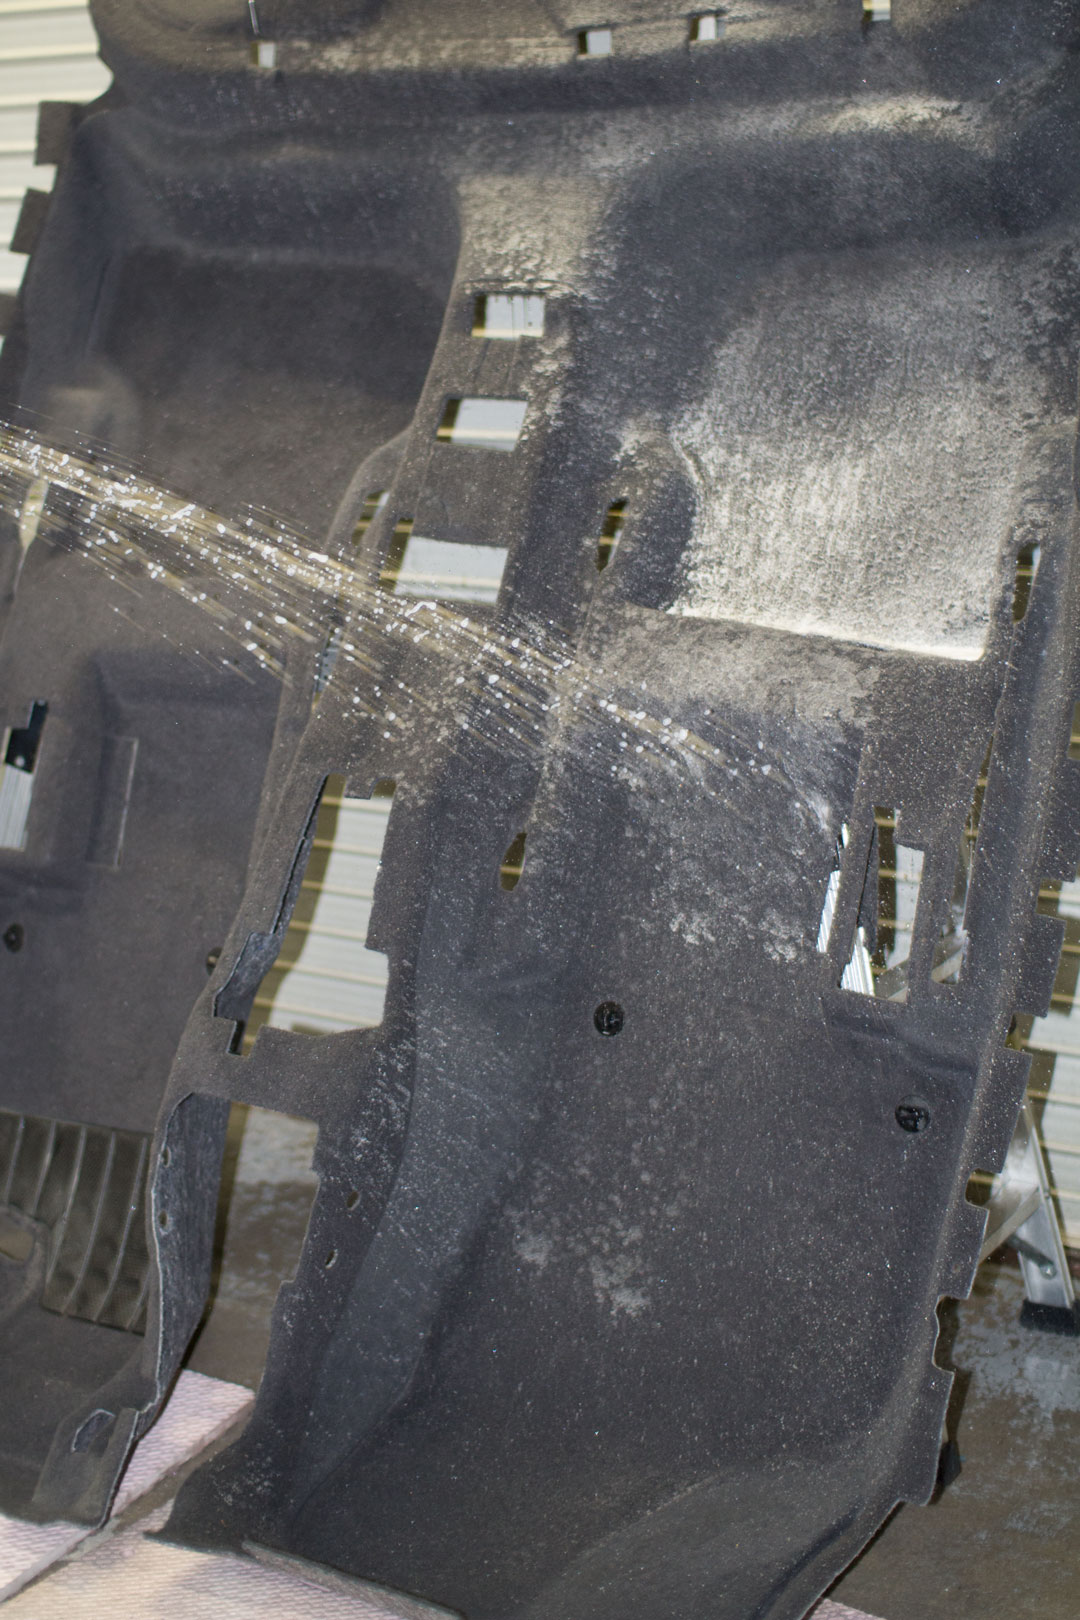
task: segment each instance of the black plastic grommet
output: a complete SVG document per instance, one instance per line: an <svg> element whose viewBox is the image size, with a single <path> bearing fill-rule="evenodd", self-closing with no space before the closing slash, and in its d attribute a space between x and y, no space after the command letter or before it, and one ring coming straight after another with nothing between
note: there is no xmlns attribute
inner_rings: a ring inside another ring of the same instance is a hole
<svg viewBox="0 0 1080 1620"><path fill-rule="evenodd" d="M931 1124L931 1113L929 1105L920 1097L905 1097L895 1108L895 1119L900 1128L906 1132L914 1134L924 1132Z"/></svg>
<svg viewBox="0 0 1080 1620"><path fill-rule="evenodd" d="M598 1033L605 1037L613 1037L619 1034L624 1024L624 1010L618 1003L611 1001L605 1001L597 1006L594 1012L593 1019L594 1025Z"/></svg>

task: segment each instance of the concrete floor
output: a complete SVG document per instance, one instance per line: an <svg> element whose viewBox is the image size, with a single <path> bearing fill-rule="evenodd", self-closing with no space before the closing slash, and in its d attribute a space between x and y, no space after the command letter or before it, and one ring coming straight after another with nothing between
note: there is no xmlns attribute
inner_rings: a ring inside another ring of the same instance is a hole
<svg viewBox="0 0 1080 1620"><path fill-rule="evenodd" d="M957 1332L950 1356L964 1395L955 1430L963 1471L928 1508L902 1507L829 1594L838 1601L891 1620L1068 1620L1080 1616L1080 1340L1034 1332L1018 1325L1023 1293L1017 1268L989 1263L980 1268L971 1298L956 1305Z"/></svg>
<svg viewBox="0 0 1080 1620"><path fill-rule="evenodd" d="M948 1357L958 1374L952 1413L962 1462L962 1472L929 1507L900 1509L830 1592L837 1602L892 1620L1078 1620L1080 1605L1080 1340L1029 1331L1018 1324L1023 1295L1017 1268L989 1262L980 1269L971 1299L946 1309L942 1341L955 1334ZM296 1265L316 1184L310 1168L315 1129L298 1120L235 1110L227 1161L228 1209L219 1227L220 1265L214 1302L188 1361L195 1370L256 1387L266 1351L269 1312L279 1283Z"/></svg>
<svg viewBox="0 0 1080 1620"><path fill-rule="evenodd" d="M318 1182L310 1167L317 1131L309 1122L237 1105L232 1110L222 1181L213 1294L210 1308L186 1361L196 1371L256 1388L266 1359L270 1314L279 1285L295 1272Z"/></svg>

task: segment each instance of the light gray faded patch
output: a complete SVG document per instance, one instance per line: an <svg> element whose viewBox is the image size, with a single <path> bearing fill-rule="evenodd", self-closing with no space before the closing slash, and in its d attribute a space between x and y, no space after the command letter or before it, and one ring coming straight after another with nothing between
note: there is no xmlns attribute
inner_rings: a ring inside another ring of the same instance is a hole
<svg viewBox="0 0 1080 1620"><path fill-rule="evenodd" d="M609 1261L595 1255L590 1258L589 1267L594 1291L598 1304L608 1309L613 1318L623 1314L636 1319L649 1306L649 1299L642 1286L635 1286L633 1280L638 1268L631 1255L620 1255Z"/></svg>
<svg viewBox="0 0 1080 1620"><path fill-rule="evenodd" d="M527 1233L520 1235L515 1245L515 1251L524 1262L542 1272L547 1267L552 1255L553 1243L551 1238L539 1233Z"/></svg>
<svg viewBox="0 0 1080 1620"><path fill-rule="evenodd" d="M792 920L783 918L775 909L770 907L764 913L761 920L761 930L764 947L767 953L774 961L792 963L798 958L804 943L803 930Z"/></svg>
<svg viewBox="0 0 1080 1620"><path fill-rule="evenodd" d="M684 590L672 613L729 620L885 648L973 661L985 649L1032 419L1040 411L1041 379L1026 362L1022 301L1000 267L967 254L933 262L894 253L834 269L817 262L788 263L764 280L756 308L718 348L705 395L675 425L672 434L698 490L698 516Z"/></svg>
<svg viewBox="0 0 1080 1620"><path fill-rule="evenodd" d="M690 945L715 944L716 938L711 926L711 919L703 913L695 912L688 914L678 910L669 921L671 931L679 935Z"/></svg>

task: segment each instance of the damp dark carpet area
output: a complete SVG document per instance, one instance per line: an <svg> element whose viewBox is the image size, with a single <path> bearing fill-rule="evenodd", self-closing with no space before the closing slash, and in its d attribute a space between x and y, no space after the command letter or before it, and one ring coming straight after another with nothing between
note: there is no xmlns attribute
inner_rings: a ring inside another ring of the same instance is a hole
<svg viewBox="0 0 1080 1620"><path fill-rule="evenodd" d="M943 1309L943 1358L958 1370L953 1426L961 1458L961 1472L929 1507L902 1507L832 1589L834 1600L887 1620L1077 1620L1080 1599L1080 1340L1030 1330L1019 1324L1024 1292L1015 1267L989 1262L979 1270L971 1299ZM295 1270L316 1185L310 1166L315 1131L305 1123L237 1108L231 1126L214 1298L187 1363L197 1371L256 1387L266 1353L270 1315L278 1285Z"/></svg>

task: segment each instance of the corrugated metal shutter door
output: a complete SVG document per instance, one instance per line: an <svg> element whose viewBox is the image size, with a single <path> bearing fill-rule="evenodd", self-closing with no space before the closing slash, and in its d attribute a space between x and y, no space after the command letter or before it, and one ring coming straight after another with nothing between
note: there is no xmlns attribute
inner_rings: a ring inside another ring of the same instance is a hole
<svg viewBox="0 0 1080 1620"><path fill-rule="evenodd" d="M0 0L0 244L0 291L17 291L26 266L25 256L7 251L27 188L49 191L53 183L54 168L34 165L34 157L38 103L43 100L89 101L107 89L112 77L97 55L97 43L85 0Z"/></svg>
<svg viewBox="0 0 1080 1620"><path fill-rule="evenodd" d="M366 942L376 879L392 800L388 797L368 800L344 797L339 791L328 792L321 804L314 846L292 921L277 962L261 984L247 1031L248 1041L262 1024L320 1034L381 1023L388 972L387 957L368 948Z"/></svg>
<svg viewBox="0 0 1080 1620"><path fill-rule="evenodd" d="M1080 1249L1080 996L1076 993L1080 966L1080 881L1046 889L1040 899L1040 909L1052 911L1065 921L1066 939L1050 1015L1034 1021L1025 1043L1034 1056L1029 1086L1048 1159L1068 1244Z"/></svg>

